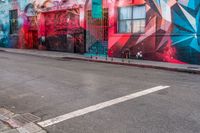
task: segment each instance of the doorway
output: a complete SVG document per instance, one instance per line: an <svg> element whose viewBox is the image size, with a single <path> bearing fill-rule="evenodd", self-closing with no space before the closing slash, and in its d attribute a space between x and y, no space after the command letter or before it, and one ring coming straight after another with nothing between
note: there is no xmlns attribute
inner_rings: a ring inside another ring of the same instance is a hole
<svg viewBox="0 0 200 133"><path fill-rule="evenodd" d="M47 50L60 51L64 52L77 53L84 53L84 44L85 44L83 40L84 40L84 31L82 27L81 29L79 15L80 15L80 11L77 7L73 9L61 10L57 11L53 11L44 13L45 19L45 28L46 44Z"/></svg>

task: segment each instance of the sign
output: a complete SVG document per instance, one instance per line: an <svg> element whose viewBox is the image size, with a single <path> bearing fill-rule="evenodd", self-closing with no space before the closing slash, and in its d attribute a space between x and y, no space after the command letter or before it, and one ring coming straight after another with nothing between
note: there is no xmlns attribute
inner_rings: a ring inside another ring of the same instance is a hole
<svg viewBox="0 0 200 133"><path fill-rule="evenodd" d="M102 0L92 0L92 18L97 19L101 19L103 16L103 9Z"/></svg>

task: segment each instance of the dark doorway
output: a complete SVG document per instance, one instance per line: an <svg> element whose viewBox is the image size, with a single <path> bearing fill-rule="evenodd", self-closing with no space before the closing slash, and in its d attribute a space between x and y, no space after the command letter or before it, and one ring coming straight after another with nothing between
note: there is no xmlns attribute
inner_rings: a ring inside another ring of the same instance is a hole
<svg viewBox="0 0 200 133"><path fill-rule="evenodd" d="M76 53L84 53L84 32L83 28L80 27L80 10L77 8L73 9L69 9L60 11L56 11L46 12L45 15L45 26L46 42L47 50L51 50L67 52Z"/></svg>

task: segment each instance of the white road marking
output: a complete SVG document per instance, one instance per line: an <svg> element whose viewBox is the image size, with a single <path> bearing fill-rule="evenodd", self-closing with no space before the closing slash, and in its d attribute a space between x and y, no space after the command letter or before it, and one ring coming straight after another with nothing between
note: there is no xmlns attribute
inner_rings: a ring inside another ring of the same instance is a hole
<svg viewBox="0 0 200 133"><path fill-rule="evenodd" d="M149 94L155 92L171 87L169 86L158 86L156 87L155 87L145 90L139 92L133 93L132 94L121 97L111 100L104 102L91 106L75 111L74 111L70 113L53 118L42 122L39 122L38 125L40 125L42 127L47 127L67 120L70 119L87 114L92 112L97 111L110 106L117 104L133 99Z"/></svg>

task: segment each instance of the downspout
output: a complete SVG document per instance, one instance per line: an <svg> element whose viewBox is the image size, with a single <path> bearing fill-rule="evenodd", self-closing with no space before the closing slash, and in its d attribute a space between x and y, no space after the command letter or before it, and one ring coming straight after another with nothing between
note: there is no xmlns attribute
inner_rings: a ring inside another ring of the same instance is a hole
<svg viewBox="0 0 200 133"><path fill-rule="evenodd" d="M87 52L86 49L87 45L86 47L86 37L87 39L86 34L86 29L87 31L86 26L86 22L87 20L86 19L87 15L86 17L87 12L87 8L89 1L90 0L86 0L85 2L84 9L84 53Z"/></svg>

